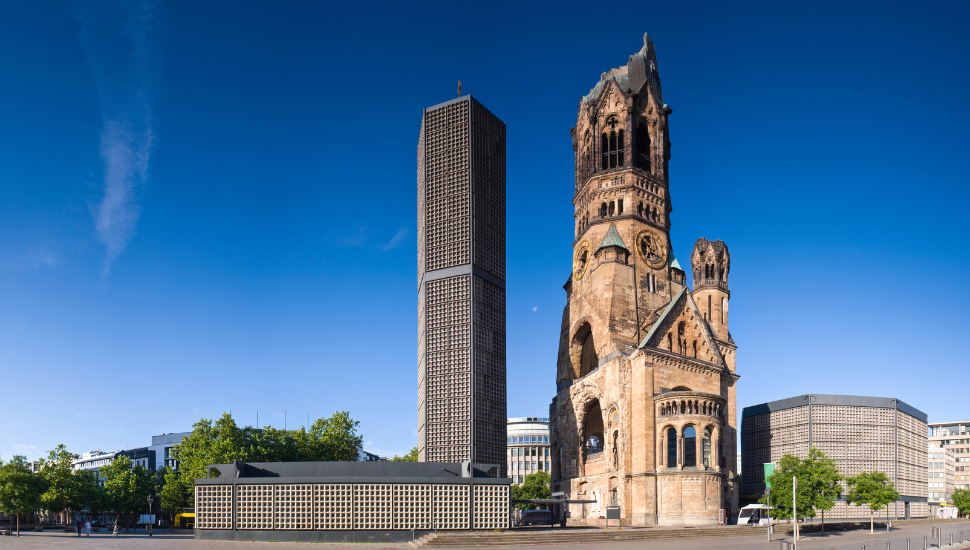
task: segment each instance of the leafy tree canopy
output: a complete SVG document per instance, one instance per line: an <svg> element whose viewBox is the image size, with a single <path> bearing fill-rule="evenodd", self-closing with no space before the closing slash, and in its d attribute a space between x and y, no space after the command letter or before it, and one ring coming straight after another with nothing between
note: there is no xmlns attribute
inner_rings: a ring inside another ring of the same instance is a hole
<svg viewBox="0 0 970 550"><path fill-rule="evenodd" d="M139 464L133 465L129 457L121 455L117 457L108 464L100 468L100 474L103 480L104 489L113 508L118 512L137 513L148 508L147 496L156 492L156 475Z"/></svg>
<svg viewBox="0 0 970 550"><path fill-rule="evenodd" d="M416 446L409 451L409 452L402 456L395 455L392 459L392 461L397 462L401 461L416 462L418 461L418 447Z"/></svg>
<svg viewBox="0 0 970 550"><path fill-rule="evenodd" d="M798 476L797 514L801 517L816 517L817 513L831 509L843 491L840 482L843 478L839 471L835 461L813 445L809 450L807 457L802 459L790 454L784 455L774 473L769 477L772 493L769 497L763 497L760 502L774 508L772 516L789 519L792 515L792 497L793 477Z"/></svg>
<svg viewBox="0 0 970 550"><path fill-rule="evenodd" d="M84 497L83 493L84 489L79 482L82 478L75 476L72 467L72 461L78 458L78 455L69 452L63 444L50 451L46 460L41 460L39 472L47 484L47 489L42 496L42 506L53 512L60 512L69 508L78 509L83 506Z"/></svg>
<svg viewBox="0 0 970 550"><path fill-rule="evenodd" d="M952 495L953 504L958 508L959 512L966 514L970 514L970 490L964 489L956 489Z"/></svg>
<svg viewBox="0 0 970 550"><path fill-rule="evenodd" d="M865 472L847 478L848 492L846 496L846 504L863 505L868 505L870 509L871 532L874 530L874 512L880 510L890 503L894 502L899 499L899 495L886 473L877 471L875 472Z"/></svg>
<svg viewBox="0 0 970 550"><path fill-rule="evenodd" d="M187 507L191 507L194 500L194 480L182 475L179 471L173 470L167 466L162 469L165 482L160 494L160 508L166 513L174 515L181 513L183 508Z"/></svg>
<svg viewBox="0 0 970 550"><path fill-rule="evenodd" d="M539 499L551 499L550 480L550 475L544 471L539 471L533 474L526 475L522 484L513 484L510 489L511 499L516 500ZM543 505L537 505L529 503L519 503L515 506L522 510L541 508L547 508Z"/></svg>
<svg viewBox="0 0 970 550"><path fill-rule="evenodd" d="M26 514L32 512L41 507L41 497L47 489L47 482L42 476L32 473L24 456L17 455L5 464L0 460L0 513L11 515Z"/></svg>
<svg viewBox="0 0 970 550"><path fill-rule="evenodd" d="M194 425L192 433L172 448L172 456L179 462L179 476L184 476L187 481L206 477L206 466L212 464L225 464L237 460L252 462L313 461L353 461L358 459L362 445L362 436L356 432L360 422L352 419L347 411L339 411L327 418L316 419L308 430L302 426L299 430L282 430L269 426L259 429L248 426L240 428L229 413L225 413L217 420L202 419Z"/></svg>

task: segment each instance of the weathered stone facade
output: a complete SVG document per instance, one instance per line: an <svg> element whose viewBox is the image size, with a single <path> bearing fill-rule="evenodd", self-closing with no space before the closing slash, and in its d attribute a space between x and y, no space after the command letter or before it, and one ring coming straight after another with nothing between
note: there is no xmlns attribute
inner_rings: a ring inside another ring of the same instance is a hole
<svg viewBox="0 0 970 550"><path fill-rule="evenodd" d="M736 478L735 344L728 331L728 315L730 255L724 242L698 239L691 259L695 290L686 287L686 276L670 247L670 200L667 170L670 153L668 118L672 111L663 101L653 42L645 35L643 49L630 57L627 65L603 74L599 83L581 100L576 127L571 131L576 155L574 268L565 286L568 301L563 314L557 373L557 394L550 407L553 491L565 491L569 499L597 499L597 505L571 505L571 523L600 523L607 506L619 505L624 525L703 525L717 523L720 508L736 514L738 493Z"/></svg>

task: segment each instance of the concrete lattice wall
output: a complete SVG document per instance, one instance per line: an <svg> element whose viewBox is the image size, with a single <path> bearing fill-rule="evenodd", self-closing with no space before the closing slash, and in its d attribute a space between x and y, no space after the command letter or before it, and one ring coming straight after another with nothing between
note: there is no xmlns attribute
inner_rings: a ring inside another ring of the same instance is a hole
<svg viewBox="0 0 970 550"><path fill-rule="evenodd" d="M509 527L509 487L504 485L425 484L243 484L234 485L197 485L195 494L196 528L211 530L355 530L500 529Z"/></svg>

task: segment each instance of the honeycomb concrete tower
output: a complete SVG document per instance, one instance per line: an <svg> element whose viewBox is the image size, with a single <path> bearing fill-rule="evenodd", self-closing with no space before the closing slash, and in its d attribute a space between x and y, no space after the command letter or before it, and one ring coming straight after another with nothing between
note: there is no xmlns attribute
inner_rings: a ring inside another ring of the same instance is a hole
<svg viewBox="0 0 970 550"><path fill-rule="evenodd" d="M685 271L674 256L670 238L671 202L668 168L670 156L668 121L672 111L663 101L654 44L645 34L642 48L622 67L606 72L579 105L576 127L571 130L575 160L573 268L565 285L567 303L563 313L557 368L557 393L550 406L553 491L564 491L571 499L596 500L596 504L571 505L571 523L603 523L604 507L619 506L622 523L636 525L715 525L723 508L729 516L737 510L736 462L735 345L728 329L730 253L722 241L697 240L691 259L695 290L688 289Z"/></svg>
<svg viewBox="0 0 970 550"><path fill-rule="evenodd" d="M468 460L477 464L505 465L506 435L505 250L505 124L469 95L424 109L418 146L418 268L419 460L430 462L462 462Z"/></svg>

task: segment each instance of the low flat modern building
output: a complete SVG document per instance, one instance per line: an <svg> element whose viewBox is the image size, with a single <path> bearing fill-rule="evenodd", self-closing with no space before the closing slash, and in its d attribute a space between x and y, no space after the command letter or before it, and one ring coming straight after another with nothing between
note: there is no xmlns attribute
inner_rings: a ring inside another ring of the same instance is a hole
<svg viewBox="0 0 970 550"><path fill-rule="evenodd" d="M928 436L930 444L950 451L954 458L954 489L970 489L970 420L962 422L936 423L928 424Z"/></svg>
<svg viewBox="0 0 970 550"><path fill-rule="evenodd" d="M883 471L894 481L901 500L878 512L876 516L903 519L929 516L927 501L927 414L897 399L888 398L816 394L809 394L744 408L742 419L742 494L759 498L765 491L763 463L778 462L785 453L805 457L810 447L815 446L836 460L841 473L846 477L864 472ZM840 500L832 510L825 512L826 519L869 518L868 507L850 506Z"/></svg>
<svg viewBox="0 0 970 550"><path fill-rule="evenodd" d="M550 466L549 417L520 417L518 418L509 418L507 422L507 459L508 475L514 483L522 483L525 476L540 471L549 472Z"/></svg>
<svg viewBox="0 0 970 550"><path fill-rule="evenodd" d="M937 507L945 503L952 503L952 495L954 488L954 481L955 463L953 453L948 449L942 448L938 443L930 442L928 450L928 502L931 507L931 516Z"/></svg>
<svg viewBox="0 0 970 550"><path fill-rule="evenodd" d="M195 480L196 538L215 540L389 542L404 542L436 530L501 529L510 527L509 479L486 477L496 465L475 465L468 463L390 462L373 461L249 463L238 461L233 464L210 465L208 478Z"/></svg>

